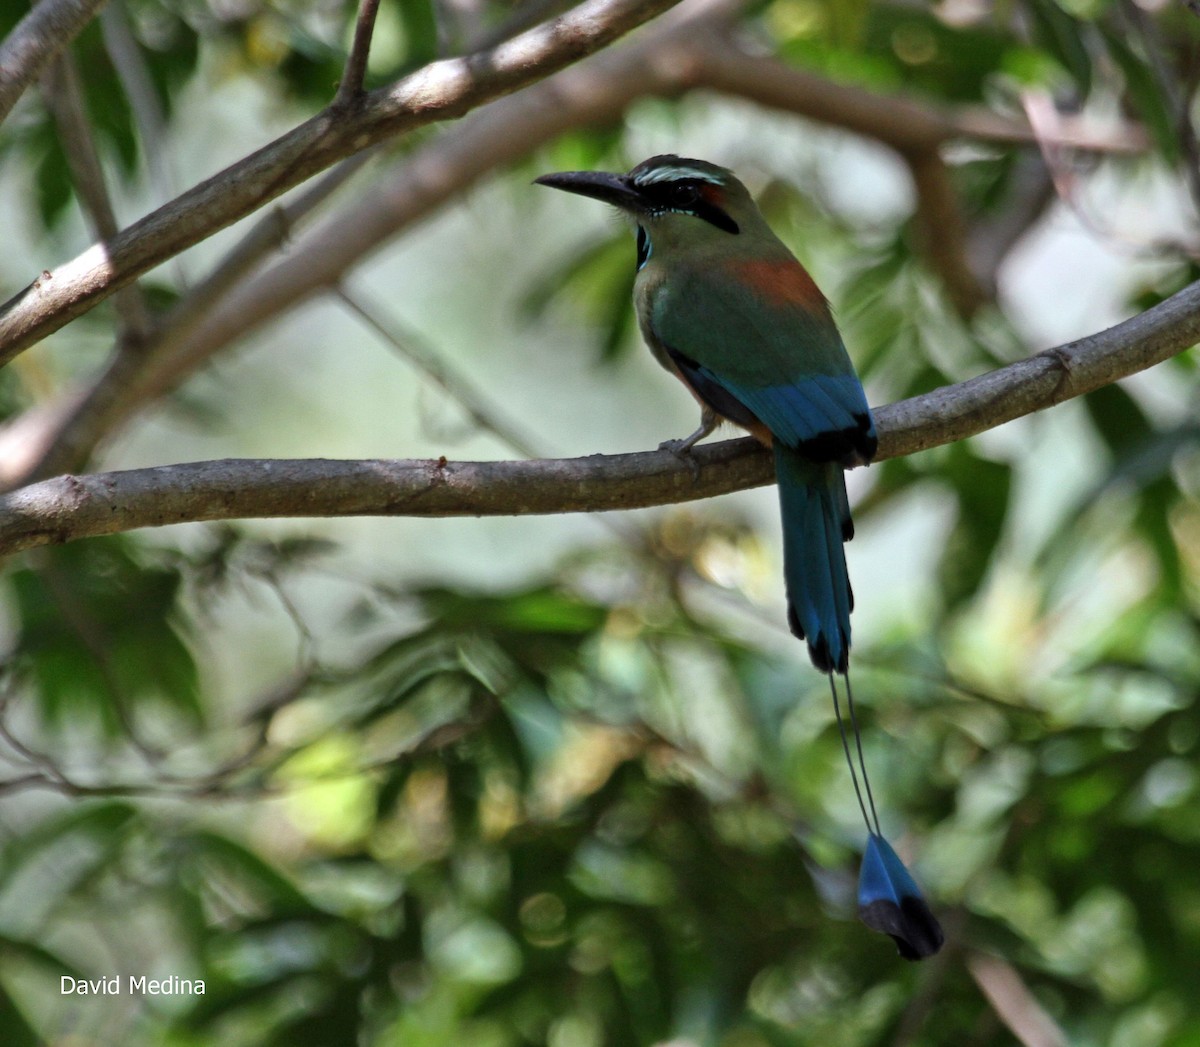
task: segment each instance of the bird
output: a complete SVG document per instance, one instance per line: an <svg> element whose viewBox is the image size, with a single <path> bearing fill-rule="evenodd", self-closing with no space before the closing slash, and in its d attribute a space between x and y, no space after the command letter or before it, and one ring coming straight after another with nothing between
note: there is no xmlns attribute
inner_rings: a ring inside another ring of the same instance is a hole
<svg viewBox="0 0 1200 1047"><path fill-rule="evenodd" d="M706 161L665 154L644 160L626 173L571 171L542 175L535 183L612 204L633 222L636 242L635 306L641 333L657 361L682 382L700 406L700 424L693 434L661 445L684 457L724 420L739 425L772 451L781 512L787 619L792 634L805 641L812 664L828 677L843 749L867 832L858 886L858 916L869 928L891 936L904 959L918 960L935 954L943 943L943 932L915 880L883 835L867 775L849 675L853 598L843 546L854 534L843 470L872 460L879 444L874 419L826 298L794 255L773 231L747 189L730 170ZM864 788L860 788L838 695L837 676L841 677Z"/></svg>

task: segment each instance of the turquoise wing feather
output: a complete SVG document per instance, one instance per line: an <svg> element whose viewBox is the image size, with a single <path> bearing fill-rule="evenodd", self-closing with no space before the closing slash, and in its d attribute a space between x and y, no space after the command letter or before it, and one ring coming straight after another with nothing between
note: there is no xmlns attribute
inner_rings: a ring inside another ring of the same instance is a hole
<svg viewBox="0 0 1200 1047"><path fill-rule="evenodd" d="M875 428L863 391L825 301L800 265L790 258L767 265L761 262L678 268L651 299L648 330L695 388L695 377L719 385L767 427L774 438L817 459L858 457L868 461L876 448Z"/></svg>
<svg viewBox="0 0 1200 1047"><path fill-rule="evenodd" d="M820 670L845 672L848 665L852 596L842 543L853 535L841 460L872 457L876 443L874 424L861 386L823 298L797 262L787 259L766 264L759 262L676 271L651 299L647 333L657 342L685 382L720 415L752 429L760 422L772 436L784 535L784 562L789 624L796 635L807 640L811 659Z"/></svg>

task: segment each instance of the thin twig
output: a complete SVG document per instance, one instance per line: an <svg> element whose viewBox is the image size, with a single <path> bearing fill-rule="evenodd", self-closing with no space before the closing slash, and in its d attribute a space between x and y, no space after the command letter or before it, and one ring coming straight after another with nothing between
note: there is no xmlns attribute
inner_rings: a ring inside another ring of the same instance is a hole
<svg viewBox="0 0 1200 1047"><path fill-rule="evenodd" d="M364 292L348 290L342 283L332 290L335 296L384 340L396 352L449 394L476 426L492 434L518 454L531 459L544 455L515 422L501 416L497 409L487 401L464 375L455 372L449 363L422 344L419 336L413 331L400 332L400 325L394 316L384 317L381 307L367 302Z"/></svg>
<svg viewBox="0 0 1200 1047"><path fill-rule="evenodd" d="M143 739L133 716L134 706L114 665L112 645L105 625L98 620L77 587L75 578L69 576L54 561L47 559L40 566L40 573L47 592L60 620L74 635L88 655L111 699L109 704L128 741L137 753L152 765L159 763L166 754Z"/></svg>
<svg viewBox="0 0 1200 1047"><path fill-rule="evenodd" d="M445 391L465 412L470 420L479 428L490 433L509 448L528 459L547 457L548 451L525 433L522 426L507 417L462 374L455 371L445 359L434 351L413 331L401 332L395 317L384 317L382 308L375 304L367 305L361 292L350 292L340 283L334 290L335 295L389 344L402 357ZM641 542L644 537L637 525L605 515L595 514L590 517L609 533L626 542Z"/></svg>
<svg viewBox="0 0 1200 1047"><path fill-rule="evenodd" d="M1059 125L1063 118L1049 92L1030 88L1022 92L1021 101L1052 179L1057 198L1068 208L1083 227L1098 238L1137 257L1158 258L1167 255L1200 258L1200 243L1178 239L1134 237L1116 230L1109 221L1096 213L1079 191L1079 178L1064 155Z"/></svg>
<svg viewBox="0 0 1200 1047"><path fill-rule="evenodd" d="M335 109L345 109L365 95L364 86L370 47L379 6L379 0L361 0L352 45L332 104Z"/></svg>
<svg viewBox="0 0 1200 1047"><path fill-rule="evenodd" d="M102 10L99 21L105 48L127 99L138 130L140 153L158 201L164 202L178 195L178 187L170 165L166 137L167 120L152 80L141 46L130 28L124 3L119 0ZM178 259L175 268L175 278L181 288L187 284Z"/></svg>
<svg viewBox="0 0 1200 1047"><path fill-rule="evenodd" d="M63 776L50 757L30 747L14 733L8 722L8 711L16 693L15 680L10 672L3 681L3 692L0 696L0 738L27 764L35 767L44 774L62 780Z"/></svg>
<svg viewBox="0 0 1200 1047"><path fill-rule="evenodd" d="M1183 176L1190 193L1194 210L1192 225L1200 216L1200 146L1191 114L1191 105L1182 92L1157 25L1147 12L1130 0L1121 0L1120 11L1124 20L1140 38L1145 55L1147 68L1157 84L1167 109L1174 123L1182 160Z"/></svg>
<svg viewBox="0 0 1200 1047"><path fill-rule="evenodd" d="M42 73L46 67L102 8L107 0L40 0L0 44L0 123L4 120L23 93Z"/></svg>
<svg viewBox="0 0 1200 1047"><path fill-rule="evenodd" d="M215 309L224 297L247 278L269 257L286 248L300 226L378 154L378 147L358 154L344 161L286 204L271 208L213 268L207 277L164 317L158 336L157 352L168 356L181 340L186 339L197 322Z"/></svg>
<svg viewBox="0 0 1200 1047"><path fill-rule="evenodd" d="M116 236L119 227L86 111L79 74L74 60L69 52L64 52L49 65L43 80L43 95L53 116L75 189L95 236L102 242ZM150 324L145 304L135 283L117 293L116 301L121 323L119 341L144 339Z"/></svg>

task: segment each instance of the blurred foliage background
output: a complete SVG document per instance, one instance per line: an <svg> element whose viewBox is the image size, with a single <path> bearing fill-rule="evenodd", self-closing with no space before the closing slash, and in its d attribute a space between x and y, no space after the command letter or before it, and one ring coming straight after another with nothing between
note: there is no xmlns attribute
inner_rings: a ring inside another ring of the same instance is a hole
<svg viewBox="0 0 1200 1047"><path fill-rule="evenodd" d="M382 1045L769 1047L889 1044L1200 1045L1200 712L1200 391L1194 351L1133 379L965 442L855 472L856 687L885 827L919 874L949 932L942 955L915 967L852 918L860 827L823 681L785 631L773 491L605 518L305 521L164 528L39 550L8 561L0 586L0 1041L5 1044ZM947 272L902 157L850 131L705 90L635 101L618 119L574 128L452 197L338 284L250 333L110 434L89 456L95 469L241 454L484 458L647 449L691 429L693 405L641 350L630 308L633 238L598 207L529 187L537 173L580 166L621 170L658 151L701 156L736 168L830 297L873 404L921 393L1095 330L1157 302L1200 276L1194 131L1200 21L1188 5L1144 0L764 0L744 8L730 32L763 61L951 114L1068 116L1102 140L1090 149L1019 137L957 138L940 149L966 233L965 271ZM97 148L123 225L324 105L340 75L355 13L343 0L116 0L72 47ZM51 110L35 92L0 130L0 214L8 231L0 275L11 292L93 240ZM384 0L371 58L372 84L514 30L563 6L495 0ZM0 372L0 405L11 428L93 378L123 320L107 303ZM150 316L166 316L237 241L235 229L157 271L140 286ZM203 978L204 996L61 996L61 976ZM389 146L330 205L439 140L437 128ZM4 0L6 32L26 7Z"/></svg>

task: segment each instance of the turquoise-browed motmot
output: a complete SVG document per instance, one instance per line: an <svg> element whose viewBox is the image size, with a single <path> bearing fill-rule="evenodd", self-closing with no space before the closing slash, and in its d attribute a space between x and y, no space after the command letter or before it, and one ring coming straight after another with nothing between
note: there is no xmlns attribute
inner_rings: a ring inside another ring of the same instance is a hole
<svg viewBox="0 0 1200 1047"><path fill-rule="evenodd" d="M828 675L844 749L869 834L859 884L859 913L868 926L892 936L904 957L917 960L938 951L943 935L912 877L882 835L866 775L848 675L852 594L842 545L854 535L843 471L846 466L869 462L877 449L876 429L864 393L822 293L792 253L772 231L747 190L729 170L702 161L663 154L640 163L627 174L568 172L543 176L538 183L615 204L635 222L637 243L636 309L642 333L658 361L683 382L701 406L701 426L686 439L665 444L682 454L725 419L743 427L772 450L782 515L788 622L794 635L806 640L813 665ZM839 706L835 674L842 674L867 801L864 805Z"/></svg>

